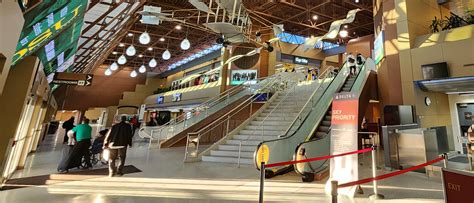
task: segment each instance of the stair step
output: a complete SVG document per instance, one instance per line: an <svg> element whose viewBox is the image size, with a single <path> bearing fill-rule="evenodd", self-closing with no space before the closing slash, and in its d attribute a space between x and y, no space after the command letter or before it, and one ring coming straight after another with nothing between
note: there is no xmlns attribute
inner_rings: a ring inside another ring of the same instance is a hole
<svg viewBox="0 0 474 203"><path fill-rule="evenodd" d="M289 126L293 120L289 120L289 119L285 121L268 121L268 120L264 122L264 125L267 126L281 126L279 125ZM261 125L262 123L262 121L257 121L255 120L250 122L251 125Z"/></svg>
<svg viewBox="0 0 474 203"><path fill-rule="evenodd" d="M239 150L239 145L227 144L222 144L218 146L218 150L227 150L232 151ZM256 150L256 146L252 145L242 145L242 146L241 150L243 151L250 152L254 152Z"/></svg>
<svg viewBox="0 0 474 203"><path fill-rule="evenodd" d="M262 138L261 134L249 135L245 135L239 134L232 137L236 140L240 140L244 141L244 140L261 141L262 139ZM264 141L276 139L278 138L277 136L273 135L264 134L263 137L263 139ZM283 134L282 132L281 134Z"/></svg>
<svg viewBox="0 0 474 203"><path fill-rule="evenodd" d="M301 108L297 109L276 109L272 111L272 109L267 109L263 110L262 114L263 113L299 113L301 109Z"/></svg>
<svg viewBox="0 0 474 203"><path fill-rule="evenodd" d="M233 140L227 140L226 143L229 144L240 145L238 144L242 143L242 145L254 145L255 147L262 141L260 140L237 140L231 139Z"/></svg>
<svg viewBox="0 0 474 203"><path fill-rule="evenodd" d="M236 157L215 156L202 156L202 161L207 162L227 163L238 163L238 158ZM254 163L253 159L243 158L240 159L240 164L247 164L249 165Z"/></svg>
<svg viewBox="0 0 474 203"><path fill-rule="evenodd" d="M239 155L239 151L234 151L216 150L211 150L210 156L216 156L233 157L238 157ZM254 153L255 152L242 152L241 150L240 155L241 158L246 158L253 159Z"/></svg>
<svg viewBox="0 0 474 203"><path fill-rule="evenodd" d="M263 117L265 116L260 116L255 118L255 121L261 121L265 120L265 122L270 121L289 121L289 122L293 121L294 117L289 117L277 116Z"/></svg>
<svg viewBox="0 0 474 203"><path fill-rule="evenodd" d="M281 131L283 131L287 129L289 124L287 125L265 125L266 123L263 125L255 125L251 124L246 126L244 129L249 130L261 131L263 127L264 130L269 129Z"/></svg>
<svg viewBox="0 0 474 203"><path fill-rule="evenodd" d="M284 130L274 130L270 127L266 128L265 127L263 132L264 134L265 135L272 135L276 136L280 135L284 133ZM239 131L239 134L244 135L261 135L262 131L260 130L244 130L246 129Z"/></svg>

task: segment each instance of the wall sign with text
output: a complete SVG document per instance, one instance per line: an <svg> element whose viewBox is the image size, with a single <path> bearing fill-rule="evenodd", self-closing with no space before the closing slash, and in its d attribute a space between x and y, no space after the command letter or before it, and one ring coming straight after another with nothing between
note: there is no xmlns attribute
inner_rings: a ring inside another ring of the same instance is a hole
<svg viewBox="0 0 474 203"><path fill-rule="evenodd" d="M308 65L309 64L309 60L306 58L295 56L294 59L294 64L304 65Z"/></svg>

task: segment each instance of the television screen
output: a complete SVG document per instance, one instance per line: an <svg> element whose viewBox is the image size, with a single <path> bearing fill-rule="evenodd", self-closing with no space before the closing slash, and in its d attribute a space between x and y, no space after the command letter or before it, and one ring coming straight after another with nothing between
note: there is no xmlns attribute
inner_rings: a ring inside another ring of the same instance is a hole
<svg viewBox="0 0 474 203"><path fill-rule="evenodd" d="M158 96L157 101L158 104L163 104L164 102L164 96Z"/></svg>
<svg viewBox="0 0 474 203"><path fill-rule="evenodd" d="M181 101L181 99L182 93L176 93L174 94L173 95L173 99L172 100L173 102L177 102Z"/></svg>
<svg viewBox="0 0 474 203"><path fill-rule="evenodd" d="M422 69L423 79L427 80L429 79L433 79L444 78L449 77L447 63L445 62L441 62L443 63L426 64L421 66Z"/></svg>
<svg viewBox="0 0 474 203"><path fill-rule="evenodd" d="M249 83L255 83L257 78L257 70L233 70L231 74L231 85L239 85L244 83L248 81L252 81Z"/></svg>

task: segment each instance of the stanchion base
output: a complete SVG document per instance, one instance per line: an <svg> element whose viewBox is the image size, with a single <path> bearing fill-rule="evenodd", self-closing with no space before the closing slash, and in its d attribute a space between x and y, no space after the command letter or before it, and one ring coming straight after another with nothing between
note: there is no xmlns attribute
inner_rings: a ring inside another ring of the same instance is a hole
<svg viewBox="0 0 474 203"><path fill-rule="evenodd" d="M369 196L370 201L371 200L384 199L384 195L378 194L373 194Z"/></svg>

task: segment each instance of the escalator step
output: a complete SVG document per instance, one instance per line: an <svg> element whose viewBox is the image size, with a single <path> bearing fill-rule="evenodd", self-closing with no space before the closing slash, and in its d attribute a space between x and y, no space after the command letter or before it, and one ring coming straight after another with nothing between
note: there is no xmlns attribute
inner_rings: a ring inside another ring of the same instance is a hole
<svg viewBox="0 0 474 203"><path fill-rule="evenodd" d="M324 121L323 120L322 125L327 126L331 126L331 121Z"/></svg>
<svg viewBox="0 0 474 203"><path fill-rule="evenodd" d="M322 125L318 127L318 131L321 132L328 133L329 132L329 128L331 127L327 126L324 126Z"/></svg>
<svg viewBox="0 0 474 203"><path fill-rule="evenodd" d="M330 116L325 116L324 120L327 121L331 121L332 117Z"/></svg>
<svg viewBox="0 0 474 203"><path fill-rule="evenodd" d="M320 131L316 132L316 136L319 137L323 137L327 135L327 133L323 132L318 132Z"/></svg>

